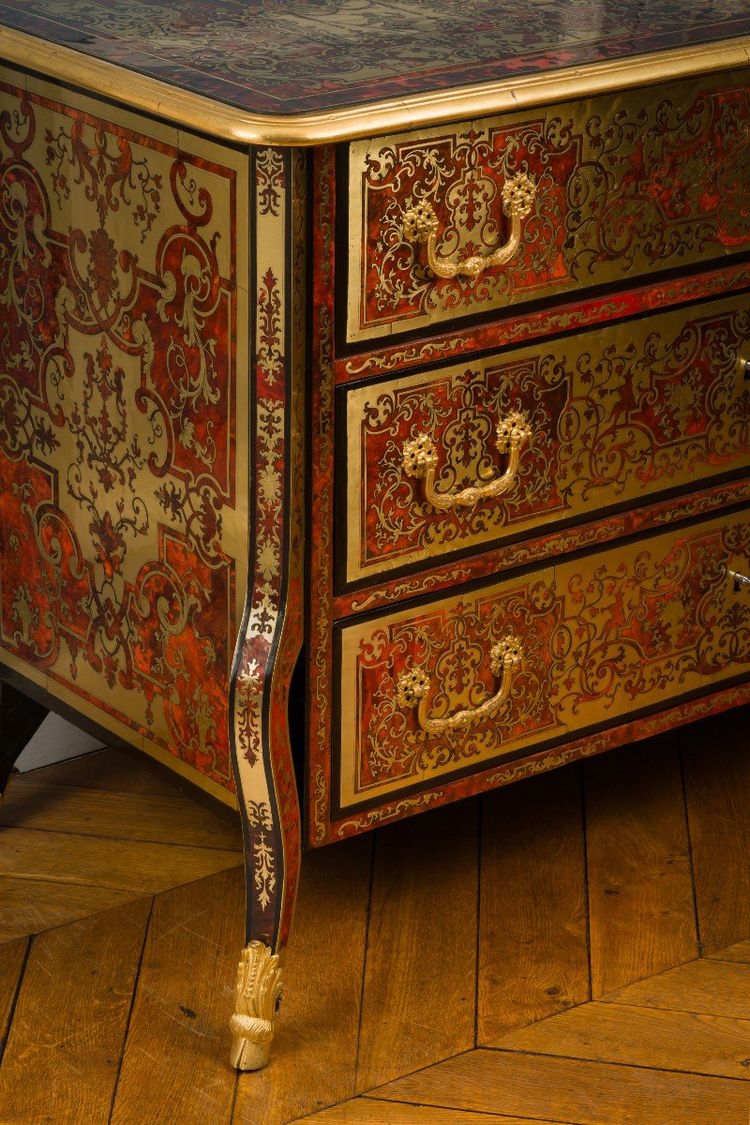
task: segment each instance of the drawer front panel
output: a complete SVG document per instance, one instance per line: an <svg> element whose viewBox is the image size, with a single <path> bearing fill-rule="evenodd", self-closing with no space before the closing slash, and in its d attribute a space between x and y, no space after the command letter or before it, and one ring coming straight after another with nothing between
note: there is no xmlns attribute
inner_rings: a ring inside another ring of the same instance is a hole
<svg viewBox="0 0 750 1125"><path fill-rule="evenodd" d="M750 95L746 71L704 77L508 115L353 143L349 155L349 302L347 339L352 342L424 327L558 293L626 279L748 249L750 241ZM499 251L500 264L480 261ZM432 231L434 244L422 241Z"/></svg>
<svg viewBox="0 0 750 1125"><path fill-rule="evenodd" d="M404 611L348 623L341 629L339 694L340 732L340 807L344 811L368 801L387 800L408 789L429 787L448 775L460 776L581 730L709 688L750 670L750 594L734 592L726 569L746 571L750 548L750 512L745 511L625 544Z"/></svg>
<svg viewBox="0 0 750 1125"><path fill-rule="evenodd" d="M533 528L588 517L617 504L637 501L750 465L750 382L745 378L744 357L750 360L750 298L743 296L604 329L430 373L407 376L347 391L348 511L346 534L346 576L350 583L405 566L424 565L449 551L493 544Z"/></svg>

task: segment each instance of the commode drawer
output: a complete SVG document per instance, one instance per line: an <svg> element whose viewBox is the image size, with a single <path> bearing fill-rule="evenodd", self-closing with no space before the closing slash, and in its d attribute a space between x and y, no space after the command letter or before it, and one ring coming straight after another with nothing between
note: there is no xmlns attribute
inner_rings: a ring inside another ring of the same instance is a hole
<svg viewBox="0 0 750 1125"><path fill-rule="evenodd" d="M555 294L628 279L747 250L750 246L750 94L746 69L474 121L373 138L350 145L348 169L348 290L347 341L354 342L436 325Z"/></svg>
<svg viewBox="0 0 750 1125"><path fill-rule="evenodd" d="M728 569L746 571L750 548L750 511L741 511L626 543L398 611L349 621L340 628L337 650L338 766L341 810L395 797L563 742L568 736L629 718L750 673L750 594L735 591Z"/></svg>
<svg viewBox="0 0 750 1125"><path fill-rule="evenodd" d="M454 365L428 374L411 374L339 392L346 397L347 488L344 574L351 583L399 568L425 565L451 552L483 547L518 535L600 514L616 505L638 503L673 489L700 484L750 465L750 382L745 375L745 356L750 361L750 299L747 295L586 332L575 336Z"/></svg>

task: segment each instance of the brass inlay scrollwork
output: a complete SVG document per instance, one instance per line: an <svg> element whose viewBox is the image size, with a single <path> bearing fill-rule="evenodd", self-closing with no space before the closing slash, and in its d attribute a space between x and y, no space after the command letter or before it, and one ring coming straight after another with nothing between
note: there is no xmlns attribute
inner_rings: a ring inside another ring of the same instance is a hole
<svg viewBox="0 0 750 1125"><path fill-rule="evenodd" d="M508 240L488 255L472 255L462 260L455 257L443 257L437 252L438 220L432 205L426 201L418 202L404 213L402 225L403 236L408 242L426 243L429 268L437 277L448 279L460 276L475 278L485 271L505 264L516 254L521 242L522 221L531 211L536 195L536 181L526 173L519 173L508 178L502 188L503 213L511 219L511 230Z"/></svg>
<svg viewBox="0 0 750 1125"><path fill-rule="evenodd" d="M402 462L404 470L408 475L425 480L425 496L428 503L438 510L448 511L458 507L470 507L482 500L499 496L507 492L516 480L522 444L531 436L532 430L524 414L520 412L511 412L499 422L496 431L496 448L500 454L508 452L509 460L504 472L485 484L467 487L455 493L436 491L435 486L438 459L435 444L428 435L422 434L404 445Z"/></svg>
<svg viewBox="0 0 750 1125"><path fill-rule="evenodd" d="M420 727L428 734L437 735L453 730L461 730L494 716L509 696L514 670L521 662L523 654L522 643L516 635L508 634L492 646L490 654L490 669L495 677L502 677L500 689L476 708L460 710L445 718L435 719L427 714L427 698L430 686L429 677L421 666L412 667L403 672L397 683L397 699L399 707L406 709L417 708L417 716Z"/></svg>

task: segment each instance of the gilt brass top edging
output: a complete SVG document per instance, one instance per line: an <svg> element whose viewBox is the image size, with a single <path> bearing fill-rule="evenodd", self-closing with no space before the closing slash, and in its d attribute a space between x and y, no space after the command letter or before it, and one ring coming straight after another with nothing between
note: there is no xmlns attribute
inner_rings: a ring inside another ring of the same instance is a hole
<svg viewBox="0 0 750 1125"><path fill-rule="evenodd" d="M38 72L189 128L196 128L220 140L243 144L306 146L344 141L386 132L390 133L445 121L480 116L720 70L750 65L750 35L720 42L641 55L482 84L425 93L329 111L291 115L253 114L13 29L0 26L0 59Z"/></svg>

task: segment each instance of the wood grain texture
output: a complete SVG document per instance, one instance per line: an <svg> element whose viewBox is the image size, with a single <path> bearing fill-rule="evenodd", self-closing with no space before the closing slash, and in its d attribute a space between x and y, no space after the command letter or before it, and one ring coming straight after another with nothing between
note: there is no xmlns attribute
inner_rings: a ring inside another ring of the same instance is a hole
<svg viewBox="0 0 750 1125"><path fill-rule="evenodd" d="M151 902L141 901L48 932L34 941L26 968L0 1073L0 1103L3 1125L26 1125L63 1122L67 1125L86 1125L107 1121Z"/></svg>
<svg viewBox="0 0 750 1125"><path fill-rule="evenodd" d="M707 959L711 960L728 961L750 964L750 938L736 943L713 953L706 954Z"/></svg>
<svg viewBox="0 0 750 1125"><path fill-rule="evenodd" d="M240 1076L233 1125L250 1125L255 1122L277 1125L352 1096L354 1086L373 838L357 838L333 848L304 854L297 910L284 965L284 997L271 1064L261 1072Z"/></svg>
<svg viewBox="0 0 750 1125"><path fill-rule="evenodd" d="M76 884L0 876L0 942L16 937L38 933L133 901L142 896L136 892Z"/></svg>
<svg viewBox="0 0 750 1125"><path fill-rule="evenodd" d="M234 1077L228 1066L229 1040L229 1019L232 1009L237 964L244 937L242 930L244 891L243 872L239 868L162 894L155 899L111 1121L113 1125L141 1125L145 1122L178 1122L182 1125L229 1125L234 1091Z"/></svg>
<svg viewBox="0 0 750 1125"><path fill-rule="evenodd" d="M698 956L687 828L677 747L674 735L670 734L587 762L584 768L586 804L592 995L596 998L611 990Z"/></svg>
<svg viewBox="0 0 750 1125"><path fill-rule="evenodd" d="M42 782L46 784L103 790L167 796L174 796L182 791L183 783L180 777L159 768L147 755L128 748L114 748L110 747L14 776L10 784L19 789ZM189 795L182 793L185 799L190 800Z"/></svg>
<svg viewBox="0 0 750 1125"><path fill-rule="evenodd" d="M728 713L684 729L680 733L695 884L695 895L700 937L703 950L710 953L750 936L750 865L747 860L750 850L750 756L747 745L748 708L738 714Z"/></svg>
<svg viewBox="0 0 750 1125"><path fill-rule="evenodd" d="M705 1077L641 1068L479 1049L387 1084L371 1095L400 1102L453 1106L461 1109L564 1121L581 1125L736 1125L747 1125L750 1093L748 1083L728 1078Z"/></svg>
<svg viewBox="0 0 750 1125"><path fill-rule="evenodd" d="M419 835L408 823L395 825L377 835L368 935L357 1078L358 1093L403 1074L474 1046L478 876L477 854L478 804L473 801L452 805L423 817Z"/></svg>
<svg viewBox="0 0 750 1125"><path fill-rule="evenodd" d="M689 1073L708 1074L747 1080L750 1076L750 1021L695 1013L592 1002L501 1038L496 1045L502 1049L683 1071Z"/></svg>
<svg viewBox="0 0 750 1125"><path fill-rule="evenodd" d="M240 851L242 844L239 817L235 823L177 795L166 796L143 793L122 793L67 786L51 786L39 780L31 781L21 778L21 784L13 783L0 807L0 825L50 831L59 831L108 838L144 841Z"/></svg>
<svg viewBox="0 0 750 1125"><path fill-rule="evenodd" d="M20 828L3 829L0 853L0 875L96 886L150 893L202 878L212 873L241 863L241 854L234 851L106 839L58 832L41 832Z"/></svg>
<svg viewBox="0 0 750 1125"><path fill-rule="evenodd" d="M610 993L602 999L608 1002L677 1010L746 1019L750 1019L750 966L738 963L702 959L677 967Z"/></svg>
<svg viewBox="0 0 750 1125"><path fill-rule="evenodd" d="M475 1113L453 1109L378 1101L366 1095L331 1108L320 1113L297 1120L294 1125L361 1125L531 1125L528 1118L501 1116L495 1114ZM561 1125L558 1123L535 1119L532 1125Z"/></svg>
<svg viewBox="0 0 750 1125"><path fill-rule="evenodd" d="M576 766L485 796L482 823L479 971L478 976L478 1042L483 1044L512 1029L546 1017L589 999L589 987L584 850L580 769Z"/></svg>
<svg viewBox="0 0 750 1125"><path fill-rule="evenodd" d="M0 944L0 1060L1 1060L8 1028L23 970L28 944L27 939L17 939L12 941L6 941Z"/></svg>

